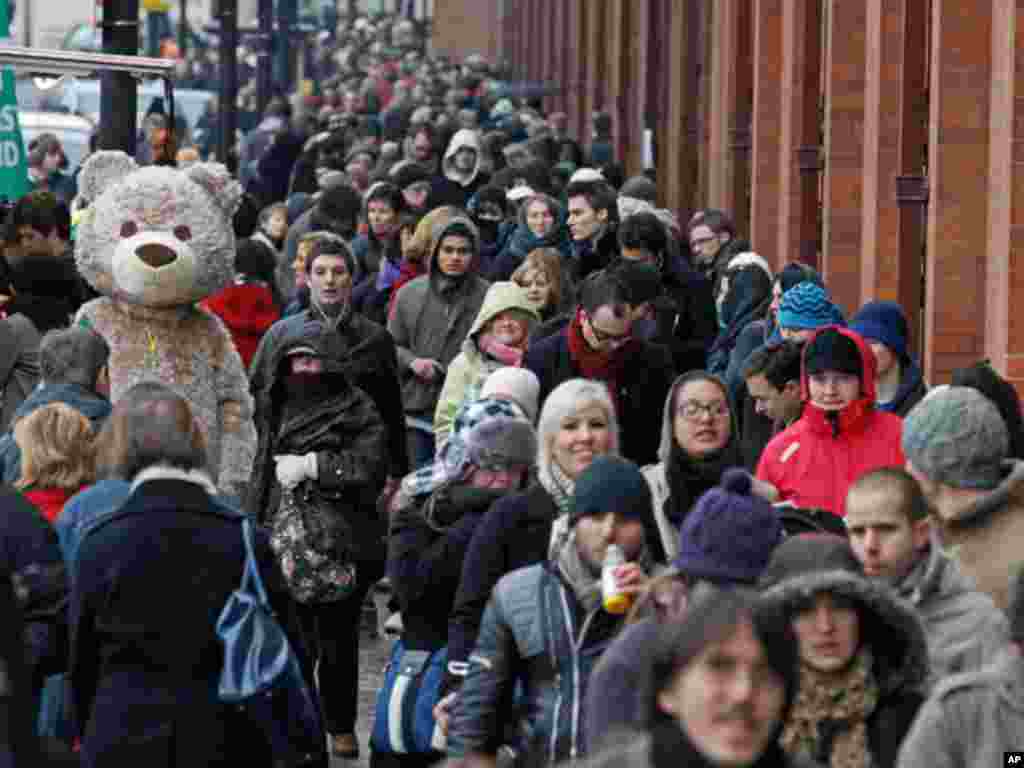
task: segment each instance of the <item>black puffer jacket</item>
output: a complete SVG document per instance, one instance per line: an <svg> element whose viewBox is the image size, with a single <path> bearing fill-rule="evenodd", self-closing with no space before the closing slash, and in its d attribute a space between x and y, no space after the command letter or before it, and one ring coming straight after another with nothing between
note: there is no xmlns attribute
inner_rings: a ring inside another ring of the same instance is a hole
<svg viewBox="0 0 1024 768"><path fill-rule="evenodd" d="M349 382L345 375L343 362L328 355L329 338L321 335L294 341L279 348L273 368L274 376L268 387L269 404L264 408L252 481L246 501L246 510L263 523L271 520L278 506L280 489L276 480L274 456L280 454L304 455L314 451L317 455L317 485L321 492L348 521L355 536L354 545L356 560L383 560L385 524L378 514L376 500L384 484L387 471L387 433L380 414L369 395ZM305 403L300 412L289 414L283 382L288 353L299 347L313 347L324 359L324 375L331 379L331 394Z"/></svg>

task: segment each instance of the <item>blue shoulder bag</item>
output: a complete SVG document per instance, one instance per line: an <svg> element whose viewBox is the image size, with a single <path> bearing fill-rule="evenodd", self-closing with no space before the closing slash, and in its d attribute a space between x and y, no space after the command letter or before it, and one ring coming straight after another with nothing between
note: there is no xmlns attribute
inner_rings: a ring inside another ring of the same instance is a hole
<svg viewBox="0 0 1024 768"><path fill-rule="evenodd" d="M265 735L276 766L295 768L306 766L326 766L326 739L319 706L306 683L295 655L269 604L256 563L252 540L252 521L244 517L242 524L246 561L241 584L228 599L216 624L216 631L224 646L224 663L218 687L218 697L223 702L235 705L256 728Z"/></svg>

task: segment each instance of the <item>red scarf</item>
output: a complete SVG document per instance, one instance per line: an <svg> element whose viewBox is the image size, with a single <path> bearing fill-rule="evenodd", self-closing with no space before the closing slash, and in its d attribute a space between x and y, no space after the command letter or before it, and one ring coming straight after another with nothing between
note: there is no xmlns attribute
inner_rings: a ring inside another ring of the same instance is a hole
<svg viewBox="0 0 1024 768"><path fill-rule="evenodd" d="M564 331L567 336L570 355L583 378L600 381L606 384L614 405L618 411L618 386L628 353L633 344L632 340L617 349L608 352L595 350L590 346L583 334L581 309L577 311L571 323Z"/></svg>

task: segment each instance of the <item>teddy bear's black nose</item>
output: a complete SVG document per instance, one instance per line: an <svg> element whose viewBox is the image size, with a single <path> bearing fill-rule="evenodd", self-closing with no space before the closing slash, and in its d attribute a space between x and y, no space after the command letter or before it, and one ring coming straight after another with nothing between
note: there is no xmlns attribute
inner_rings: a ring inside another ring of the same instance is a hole
<svg viewBox="0 0 1024 768"><path fill-rule="evenodd" d="M143 245L136 249L136 254L139 259L152 268L157 268L165 266L174 262L177 258L177 254L170 248L161 244L152 243Z"/></svg>

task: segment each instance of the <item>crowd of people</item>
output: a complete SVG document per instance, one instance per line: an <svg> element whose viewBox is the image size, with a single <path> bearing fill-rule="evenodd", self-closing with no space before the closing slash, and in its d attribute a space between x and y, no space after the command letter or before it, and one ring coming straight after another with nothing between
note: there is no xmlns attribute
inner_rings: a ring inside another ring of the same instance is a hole
<svg viewBox="0 0 1024 768"><path fill-rule="evenodd" d="M623 178L603 112L585 140L567 135L565 114L544 114L530 85L499 79L479 56L458 64L425 55L406 21L385 17L338 26L318 101L275 99L239 148L238 176L247 193L231 224L237 237L234 281L201 305L223 322L248 370L258 444L244 498L227 496L213 484L206 441L189 400L162 381L142 381L111 403L108 342L71 318L90 294L70 259L76 217L92 203L82 189L71 208L49 191L34 191L6 212L0 267L0 449L4 626L0 765L271 765L266 738L216 693L224 652L214 627L248 557L238 530L243 516L257 523L254 554L271 606L318 701L328 744L308 765L369 753L372 766L627 765L897 767L991 765L1024 739L1024 579L1016 536L1024 536L1024 428L1017 391L984 360L954 373L951 384L927 387L902 307L884 300L846 309L833 302L823 275L795 260L775 270L720 209L675 213L660 207L653 179ZM358 712L360 622L368 595L388 594L397 639L374 712ZM357 717L374 721L369 745L356 739Z"/></svg>

